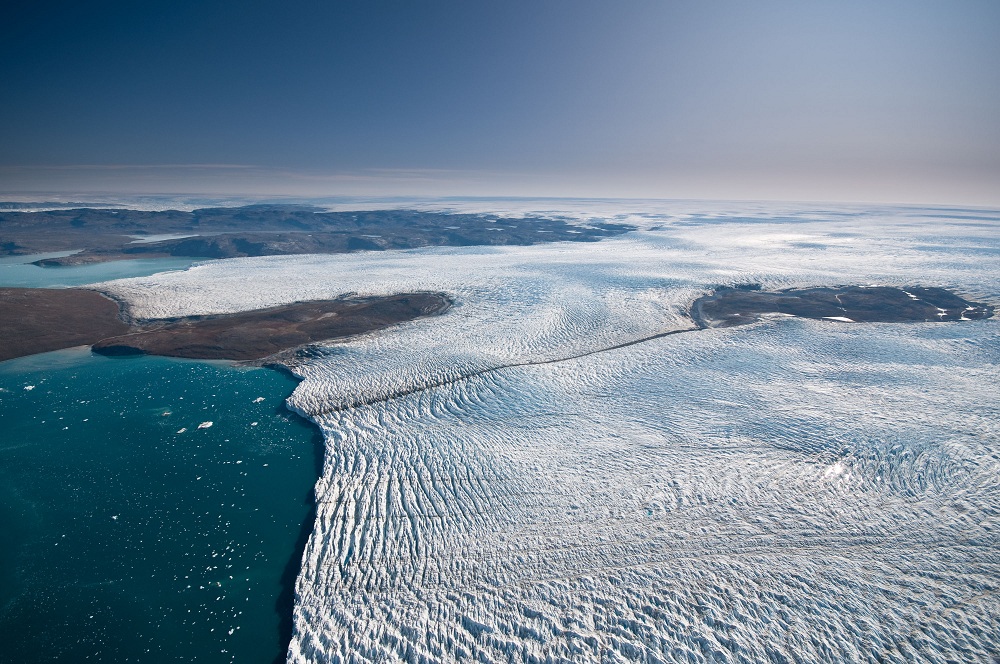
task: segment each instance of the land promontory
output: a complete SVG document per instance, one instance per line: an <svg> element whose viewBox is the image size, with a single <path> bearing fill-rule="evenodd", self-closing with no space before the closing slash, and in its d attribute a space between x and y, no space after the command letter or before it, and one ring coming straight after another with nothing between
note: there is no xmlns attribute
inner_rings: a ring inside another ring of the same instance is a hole
<svg viewBox="0 0 1000 664"><path fill-rule="evenodd" d="M146 211L122 209L80 208L33 211L0 210L0 257L74 251L70 256L42 259L35 263L42 266L60 266L138 258L183 257L214 259L254 256L320 253L324 254L440 246L525 245L558 241L594 241L636 230L632 225L595 221L587 223L540 216L503 216L492 214L458 214L412 210L390 210L335 212L302 205L253 205L241 207L204 208L191 211Z"/></svg>
<svg viewBox="0 0 1000 664"><path fill-rule="evenodd" d="M195 359L258 360L311 343L339 339L385 329L406 321L442 313L452 305L452 299L445 294L418 292L379 297L359 297L303 302L238 313L161 320L130 324L125 322L118 303L95 291L84 289L38 289L0 288L0 361L37 353L90 344L94 351L106 355L150 354Z"/></svg>

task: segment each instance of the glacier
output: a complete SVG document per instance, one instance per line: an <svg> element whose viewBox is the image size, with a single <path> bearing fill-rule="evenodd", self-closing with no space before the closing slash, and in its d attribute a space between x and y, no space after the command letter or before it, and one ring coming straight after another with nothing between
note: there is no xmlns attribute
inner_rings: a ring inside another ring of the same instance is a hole
<svg viewBox="0 0 1000 664"><path fill-rule="evenodd" d="M327 440L323 472L316 486L317 516L297 581L290 662L530 662L987 661L1000 655L1000 379L1000 333L996 320L908 325L850 324L781 317L738 328L696 330L686 311L692 300L719 285L757 283L768 289L849 284L945 286L977 301L1000 301L1000 212L962 209L669 202L477 202L451 203L455 211L561 215L577 222L627 221L641 230L598 242L229 259L176 272L99 284L140 320L230 312L314 299L420 290L447 292L457 303L445 314L320 347L290 364L302 381L287 405L317 423Z"/></svg>

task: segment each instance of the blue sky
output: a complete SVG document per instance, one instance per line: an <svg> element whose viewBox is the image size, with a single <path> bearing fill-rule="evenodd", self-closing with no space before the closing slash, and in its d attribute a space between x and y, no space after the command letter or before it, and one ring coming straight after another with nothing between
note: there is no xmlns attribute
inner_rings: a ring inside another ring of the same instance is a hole
<svg viewBox="0 0 1000 664"><path fill-rule="evenodd" d="M1000 204L1000 2L967 0L855 2L768 1L612 2L565 1L501 2L49 2L42 0L8 12L0 41L0 75L7 93L0 109L0 193L93 191L323 195L508 195L839 200Z"/></svg>

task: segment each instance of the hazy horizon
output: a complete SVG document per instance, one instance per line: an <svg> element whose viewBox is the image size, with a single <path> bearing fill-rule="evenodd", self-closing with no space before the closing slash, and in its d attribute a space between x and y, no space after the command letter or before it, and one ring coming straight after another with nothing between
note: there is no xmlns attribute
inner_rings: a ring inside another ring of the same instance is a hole
<svg viewBox="0 0 1000 664"><path fill-rule="evenodd" d="M13 9L0 48L0 72L14 94L0 111L0 195L177 194L262 197L391 196L571 197L820 201L1000 206L1000 43L1000 5L989 1L844 3L725 2L635 2L613 6L597 2L487 3L341 3L272 7L265 3L161 4L43 2Z"/></svg>

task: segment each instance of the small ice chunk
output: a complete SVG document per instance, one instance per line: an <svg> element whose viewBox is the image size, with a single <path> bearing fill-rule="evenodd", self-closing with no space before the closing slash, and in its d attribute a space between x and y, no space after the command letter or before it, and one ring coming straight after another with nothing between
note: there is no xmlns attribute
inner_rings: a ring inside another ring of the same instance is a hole
<svg viewBox="0 0 1000 664"><path fill-rule="evenodd" d="M213 422L211 421L206 421L201 423L200 423L197 428L200 429L205 429L209 428L213 426Z"/></svg>
<svg viewBox="0 0 1000 664"><path fill-rule="evenodd" d="M265 401L265 398L260 396L253 400L253 403L259 403Z"/></svg>
<svg viewBox="0 0 1000 664"><path fill-rule="evenodd" d="M176 432L177 434L181 434L187 431L186 427L183 427Z"/></svg>
<svg viewBox="0 0 1000 664"><path fill-rule="evenodd" d="M250 426L257 426L259 422L255 421L251 423Z"/></svg>
<svg viewBox="0 0 1000 664"><path fill-rule="evenodd" d="M34 389L35 389L36 386L34 385L27 385L23 387L25 391L30 391Z"/></svg>
<svg viewBox="0 0 1000 664"><path fill-rule="evenodd" d="M825 316L824 319L841 322L850 322L852 323L856 321L847 317L839 316Z"/></svg>

